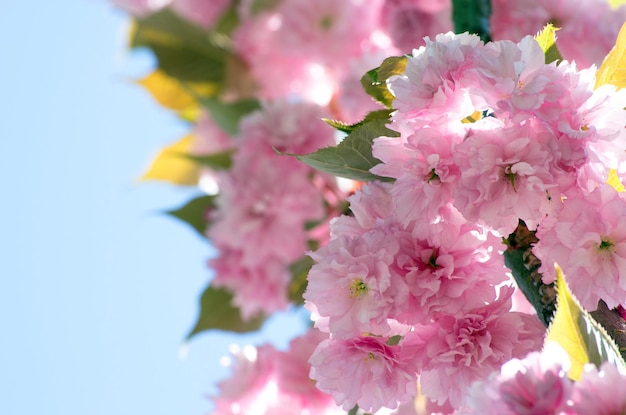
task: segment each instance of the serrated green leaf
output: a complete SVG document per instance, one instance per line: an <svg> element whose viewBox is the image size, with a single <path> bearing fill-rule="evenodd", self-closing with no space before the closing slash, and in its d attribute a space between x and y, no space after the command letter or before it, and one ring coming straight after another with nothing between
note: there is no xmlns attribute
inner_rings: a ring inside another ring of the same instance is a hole
<svg viewBox="0 0 626 415"><path fill-rule="evenodd" d="M187 158L203 166L211 168L215 170L225 170L229 169L232 165L232 157L235 152L231 150L222 152L203 155L197 155L183 154L182 156Z"/></svg>
<svg viewBox="0 0 626 415"><path fill-rule="evenodd" d="M394 179L373 174L368 170L382 162L372 156L372 145L375 138L382 137L399 137L399 133L385 127L388 120L377 119L359 126L354 130L340 143L335 147L327 147L306 155L295 155L299 160L316 169L338 176L360 181L370 181L374 180L393 181Z"/></svg>
<svg viewBox="0 0 626 415"><path fill-rule="evenodd" d="M568 376L574 380L580 380L585 363L593 363L598 367L606 361L625 368L626 364L622 358L618 348L614 341L598 323L580 305L568 287L561 269L556 264L557 279L556 283L558 296L557 309L553 320L548 330L546 341L553 341L559 344L567 353L571 362L571 368Z"/></svg>
<svg viewBox="0 0 626 415"><path fill-rule="evenodd" d="M382 62L380 67L368 71L361 79L361 83L366 93L376 100L378 102L390 109L395 98L387 88L387 79L392 76L404 73L407 61L407 56L402 56L400 57L391 57L387 58Z"/></svg>
<svg viewBox="0 0 626 415"><path fill-rule="evenodd" d="M543 30L535 35L535 39L543 50L545 57L545 63L549 64L556 61L557 64L563 60L563 58L560 52L557 47L556 40L557 38L556 33L559 29L554 26L553 24L549 23L543 29Z"/></svg>
<svg viewBox="0 0 626 415"><path fill-rule="evenodd" d="M187 337L187 340L201 332L209 330L219 330L240 333L252 332L258 330L266 319L262 314L245 322L241 317L240 309L232 305L233 294L222 288L216 288L209 286L203 293L200 300L200 312L196 323Z"/></svg>
<svg viewBox="0 0 626 415"><path fill-rule="evenodd" d="M288 288L288 296L289 300L298 305L303 304L304 301L302 297L307 287L307 279L308 273L314 262L310 257L304 255L304 257L290 265L289 270L292 277L291 282Z"/></svg>
<svg viewBox="0 0 626 415"><path fill-rule="evenodd" d="M215 195L204 195L193 199L188 202L183 206L178 209L167 211L166 213L188 224L203 237L205 237L205 232L208 226L208 214L211 209L215 207Z"/></svg>
<svg viewBox="0 0 626 415"><path fill-rule="evenodd" d="M491 41L490 32L490 27L489 22L491 14L491 4L490 0L452 0L452 15L455 33L461 33L468 32L471 34L477 34L485 42Z"/></svg>
<svg viewBox="0 0 626 415"><path fill-rule="evenodd" d="M225 77L226 60L229 54L226 46L222 44L224 36L219 36L187 21L170 10L166 8L143 18L137 19L130 43L130 48L147 47L155 54L159 64L159 69L168 75L181 81L198 82L221 83Z"/></svg>
<svg viewBox="0 0 626 415"><path fill-rule="evenodd" d="M255 99L247 99L238 101L231 103L226 103L216 99L205 99L199 98L199 101L204 108L210 112L212 118L224 132L234 137L238 133L239 127L239 123L242 117L252 112L261 108L259 101Z"/></svg>
<svg viewBox="0 0 626 415"><path fill-rule="evenodd" d="M535 309L539 318L547 328L552 318L555 310L555 296L549 294L554 294L554 284L544 284L538 270L541 264L538 260L528 264L524 261L534 257L532 250L532 245L538 241L535 236L535 232L528 229L523 221L520 221L518 227L503 241L507 248L503 253L505 264L510 270L518 286L530 303Z"/></svg>
<svg viewBox="0 0 626 415"><path fill-rule="evenodd" d="M393 111L392 109L384 109L370 112L360 121L353 124L349 124L338 120L322 119L329 125L336 129L346 133L350 133L359 127L372 121L379 120L384 120L386 124L390 122L390 116Z"/></svg>

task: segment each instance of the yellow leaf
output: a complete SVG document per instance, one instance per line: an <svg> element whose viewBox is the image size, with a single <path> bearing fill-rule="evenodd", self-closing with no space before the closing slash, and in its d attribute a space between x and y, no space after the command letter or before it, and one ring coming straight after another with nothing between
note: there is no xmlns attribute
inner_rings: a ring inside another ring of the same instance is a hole
<svg viewBox="0 0 626 415"><path fill-rule="evenodd" d="M557 309L553 319L548 330L546 341L553 341L559 344L567 353L571 362L571 366L568 376L574 380L579 380L582 374L584 365L589 362L588 353L583 337L578 325L578 321L583 310L571 293L565 281L562 271L558 265L555 265L557 276L556 284L558 296Z"/></svg>
<svg viewBox="0 0 626 415"><path fill-rule="evenodd" d="M595 87L597 88L605 84L610 84L615 85L618 89L626 86L626 23L624 23L618 35L615 46L613 48L606 57L596 74L596 82Z"/></svg>
<svg viewBox="0 0 626 415"><path fill-rule="evenodd" d="M534 37L544 52L545 58L546 65L555 61L561 61L562 57L557 47L556 42L556 33L559 29L554 26L554 25L550 23L545 26L543 30Z"/></svg>
<svg viewBox="0 0 626 415"><path fill-rule="evenodd" d="M141 181L152 180L164 181L180 185L197 185L199 179L200 169L197 163L183 156L190 153L193 136L188 135L180 140L162 149L146 172L140 179Z"/></svg>
<svg viewBox="0 0 626 415"><path fill-rule="evenodd" d="M136 82L146 88L160 105L185 114L198 108L198 104L195 97L209 97L215 95L218 89L218 85L207 82L197 82L195 83L187 82L183 85L178 79L169 76L164 72L157 69L146 77Z"/></svg>
<svg viewBox="0 0 626 415"><path fill-rule="evenodd" d="M610 169L609 172L609 176L607 180L607 183L613 187L619 192L623 192L625 189L619 178L615 169Z"/></svg>

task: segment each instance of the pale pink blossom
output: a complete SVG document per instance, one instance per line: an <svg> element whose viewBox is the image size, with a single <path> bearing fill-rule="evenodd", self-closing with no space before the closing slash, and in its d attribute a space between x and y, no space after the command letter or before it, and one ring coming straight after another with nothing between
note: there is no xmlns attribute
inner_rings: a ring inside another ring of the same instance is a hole
<svg viewBox="0 0 626 415"><path fill-rule="evenodd" d="M536 227L548 210L551 199L550 190L557 186L553 164L553 155L550 146L552 136L540 123L529 122L498 130L477 132L456 147L455 160L461 172L461 177L456 190L454 205L469 221L482 221L503 235L507 235L515 229L519 219L524 220L531 229Z"/></svg>
<svg viewBox="0 0 626 415"><path fill-rule="evenodd" d="M264 345L257 348L249 346L234 350L233 375L219 384L220 394L214 398L216 408L213 415L242 415L247 414L270 415L291 415L295 414L308 415L318 414L325 415L344 415L345 411L334 404L332 397L318 390L308 376L310 366L307 362L316 346L325 336L315 330L311 330L305 334L291 341L288 350L284 352L277 350L272 345Z"/></svg>
<svg viewBox="0 0 626 415"><path fill-rule="evenodd" d="M172 3L172 8L184 18L199 25L207 28L213 26L223 14L228 6L231 4L231 0L170 0Z"/></svg>
<svg viewBox="0 0 626 415"><path fill-rule="evenodd" d="M570 365L567 353L556 343L548 342L541 352L533 352L522 359L513 359L505 363L499 371L493 374L487 379L476 382L471 386L468 397L464 405L455 415L547 415L567 413L566 407L571 394L573 383L567 376ZM596 413L591 411L586 414Z"/></svg>
<svg viewBox="0 0 626 415"><path fill-rule="evenodd" d="M554 262L558 263L562 270L573 293L586 309L595 310L600 299L604 300L610 309L626 301L626 277L622 271L626 266L626 202L610 185L603 185L588 195L570 192L563 203L563 208L552 222L538 228L537 235L539 239L534 251L542 261L541 271L547 284L555 279Z"/></svg>
<svg viewBox="0 0 626 415"><path fill-rule="evenodd" d="M408 58L404 74L391 77L388 81L388 87L395 97L394 106L397 110L394 114L394 119L419 123L434 122L459 121L478 110L483 110L485 105L481 98L470 94L470 89L477 86L474 58L482 52L484 45L477 35L457 34L449 33L437 35L434 41L427 37L426 45L413 51L413 55Z"/></svg>
<svg viewBox="0 0 626 415"><path fill-rule="evenodd" d="M609 415L622 414L626 413L626 374L622 369L621 373L614 363L604 362L599 369L594 364L586 364L581 379L574 386L572 394L572 414L581 415L591 414L598 415Z"/></svg>
<svg viewBox="0 0 626 415"><path fill-rule="evenodd" d="M382 9L381 18L383 30L387 32L396 47L404 53L409 53L414 49L424 45L424 36L433 37L440 33L444 33L452 30L451 5L451 0L386 0Z"/></svg>
<svg viewBox="0 0 626 415"><path fill-rule="evenodd" d="M307 303L314 303L316 312L322 317L328 317L328 326L335 337L342 339L348 338L364 333L372 333L384 336L389 330L387 319L393 306L393 292L399 289L400 280L392 281L391 265L398 250L398 243L394 235L376 229L355 238L342 236L332 240L325 246L309 255L316 261L309 273L307 288L303 296Z"/></svg>
<svg viewBox="0 0 626 415"><path fill-rule="evenodd" d="M388 346L386 337L361 336L344 340L330 339L322 341L309 361L312 365L310 375L317 383L317 387L324 392L332 394L337 404L348 410L356 404L365 411L374 412L382 407L395 408L401 403L409 402L416 395L416 367L412 356L405 355L400 345Z"/></svg>
<svg viewBox="0 0 626 415"><path fill-rule="evenodd" d="M400 243L400 249L396 256L393 271L401 277L408 290L408 297L401 290L395 297L394 319L413 324L419 323L426 324L439 313L463 315L466 310L477 307L495 299L494 286L506 280L505 270L501 255L494 248L500 244L499 240L484 230L466 223L456 224L444 220L437 228L431 228L432 233L426 237L417 237L406 231L395 231L394 234Z"/></svg>
<svg viewBox="0 0 626 415"><path fill-rule="evenodd" d="M566 60L576 61L579 66L584 68L593 65L599 65L614 44L619 30L625 19L626 10L622 7L617 10L612 10L607 1L601 0L558 0L554 1L522 0L493 0L492 5L492 13L490 21L492 32L492 38L496 40L505 39L516 41L527 35L534 35L542 29L546 24L551 22L560 29L557 33L559 49Z"/></svg>
<svg viewBox="0 0 626 415"><path fill-rule="evenodd" d="M501 290L499 299L491 304L465 312L462 316L439 315L432 324L415 326L415 330L405 336L402 345L406 348L412 347L421 368L420 381L422 393L441 404L447 401L455 408L460 406L464 400L471 384L475 381L486 379L492 371L499 369L502 364L513 358L521 358L530 352L540 349L546 327L536 317L521 313L509 312L513 288L505 286Z"/></svg>

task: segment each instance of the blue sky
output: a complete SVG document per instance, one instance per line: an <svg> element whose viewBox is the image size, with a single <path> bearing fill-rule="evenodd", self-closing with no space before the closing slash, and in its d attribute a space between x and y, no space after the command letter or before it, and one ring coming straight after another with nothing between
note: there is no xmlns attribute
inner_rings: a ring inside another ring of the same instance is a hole
<svg viewBox="0 0 626 415"><path fill-rule="evenodd" d="M190 230L159 212L179 206L198 192L194 189L183 189L159 183L139 184L135 182L159 148L185 135L187 127L158 105L131 80L147 72L153 61L147 53L130 54L124 49L128 18L102 0L69 0L62 2L28 2L5 0L0 3L0 40L2 46L0 115L0 173L2 188L0 250L0 323L3 328L0 344L0 414L95 415L173 415L209 413L211 405L205 396L215 391L214 383L229 373L217 363L232 342L260 344L269 340L284 348L288 339L304 330L304 314L292 311L272 319L262 332L243 336L218 333L203 333L190 343L186 360L179 357L182 341L197 315L197 299L211 276L205 265L212 248Z"/></svg>

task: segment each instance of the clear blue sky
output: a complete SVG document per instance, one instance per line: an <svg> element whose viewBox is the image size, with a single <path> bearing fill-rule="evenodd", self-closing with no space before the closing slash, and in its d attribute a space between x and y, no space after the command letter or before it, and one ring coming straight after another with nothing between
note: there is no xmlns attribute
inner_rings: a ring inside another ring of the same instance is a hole
<svg viewBox="0 0 626 415"><path fill-rule="evenodd" d="M146 54L127 54L124 45L128 18L102 0L32 1L4 0L0 1L0 41L2 56L0 67L0 171L2 195L0 206L0 325L0 415L139 415L180 415L209 413L211 404L204 396L215 391L214 383L229 373L217 364L232 342L257 344L271 340L283 348L290 337L303 330L303 315L291 312L272 320L261 333L243 336L207 333L190 342L188 358L178 358L182 340L196 318L198 297L211 275L205 266L211 247L182 225L158 212L178 206L197 193L192 189L181 189L163 184L136 184L136 179L160 147L183 136L188 128L152 101L144 91L129 81L150 69L151 57Z"/></svg>

